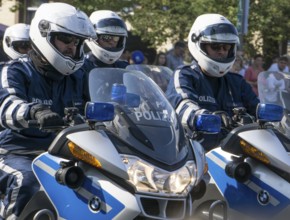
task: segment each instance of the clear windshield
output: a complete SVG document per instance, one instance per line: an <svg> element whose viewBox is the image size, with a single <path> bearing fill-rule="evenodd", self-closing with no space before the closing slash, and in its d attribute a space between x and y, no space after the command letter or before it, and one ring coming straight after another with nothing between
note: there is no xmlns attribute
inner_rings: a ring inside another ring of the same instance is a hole
<svg viewBox="0 0 290 220"><path fill-rule="evenodd" d="M163 162L168 165L178 163L176 162L183 160L187 153L186 142L182 127L177 119L175 111L167 100L161 89L148 77L140 71L114 68L96 68L91 71L89 75L89 90L91 101L96 102L112 102L115 106L115 117L113 121L106 123L106 127L124 141L128 143L133 148L150 158Z"/></svg>
<svg viewBox="0 0 290 220"><path fill-rule="evenodd" d="M275 124L278 129L288 138L290 137L290 74L285 73L281 72L273 72L267 71L259 74L258 79L258 84L259 96L261 103L269 103L281 105L284 109L284 115L280 123ZM290 147L289 144L289 140L284 141L284 145L289 151Z"/></svg>
<svg viewBox="0 0 290 220"><path fill-rule="evenodd" d="M146 75L139 71L135 71L115 68L98 68L91 71L89 78L89 89L91 101L108 102L114 102L130 111L130 115L134 122L138 123L142 122L144 124L155 122L155 123L162 124L175 121L175 112L163 94L158 88ZM116 98L116 92L121 94L122 98Z"/></svg>
<svg viewBox="0 0 290 220"><path fill-rule="evenodd" d="M126 69L131 70L136 70L140 71L144 73L149 77L161 88L163 92L165 92L170 79L173 74L173 71L167 67L165 66L146 65L140 64L135 64L131 65L128 65Z"/></svg>
<svg viewBox="0 0 290 220"><path fill-rule="evenodd" d="M290 111L290 74L285 73L281 72L276 72L266 71L261 73L260 73L258 77L258 84L259 96L261 103L268 103L277 104L282 106L289 111Z"/></svg>

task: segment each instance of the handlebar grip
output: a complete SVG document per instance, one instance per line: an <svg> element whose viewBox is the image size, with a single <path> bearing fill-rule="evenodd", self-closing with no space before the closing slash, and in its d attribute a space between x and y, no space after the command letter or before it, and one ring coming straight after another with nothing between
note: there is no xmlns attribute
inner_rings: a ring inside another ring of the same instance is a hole
<svg viewBox="0 0 290 220"><path fill-rule="evenodd" d="M28 127L31 128L39 128L40 126L40 125L37 120L29 120L28 123Z"/></svg>

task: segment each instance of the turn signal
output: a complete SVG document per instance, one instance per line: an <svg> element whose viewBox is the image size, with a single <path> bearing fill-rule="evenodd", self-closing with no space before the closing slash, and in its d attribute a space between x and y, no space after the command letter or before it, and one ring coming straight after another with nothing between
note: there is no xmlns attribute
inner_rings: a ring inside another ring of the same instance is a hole
<svg viewBox="0 0 290 220"><path fill-rule="evenodd" d="M99 160L98 160L93 156L89 153L81 148L77 145L72 142L69 142L68 145L68 147L71 152L74 156L75 157L80 160L85 162L97 168L101 168L102 166Z"/></svg>

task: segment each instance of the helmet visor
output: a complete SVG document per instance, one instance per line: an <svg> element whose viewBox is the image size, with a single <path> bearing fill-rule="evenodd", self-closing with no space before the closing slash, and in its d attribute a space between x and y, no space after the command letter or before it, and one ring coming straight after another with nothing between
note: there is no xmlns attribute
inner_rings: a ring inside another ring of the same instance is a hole
<svg viewBox="0 0 290 220"><path fill-rule="evenodd" d="M94 24L94 27L98 35L99 34L105 34L116 35L127 36L127 29L125 24L122 20L114 18L105 18L107 19L102 19L98 21L98 22Z"/></svg>
<svg viewBox="0 0 290 220"><path fill-rule="evenodd" d="M221 24L216 24L211 26L205 27L207 28L202 31L199 36L201 37L201 42L205 43L207 42L211 42L230 43L239 43L239 41L238 34L236 29L232 24L228 24L220 23Z"/></svg>
<svg viewBox="0 0 290 220"><path fill-rule="evenodd" d="M30 41L16 41L12 42L12 47L18 52L22 54L24 54L28 52L31 48L31 44Z"/></svg>
<svg viewBox="0 0 290 220"><path fill-rule="evenodd" d="M114 42L118 42L120 40L120 36L109 35L103 34L105 35L99 35L98 38L103 41L108 42L113 41Z"/></svg>
<svg viewBox="0 0 290 220"><path fill-rule="evenodd" d="M226 24L222 23L220 24L216 24L212 26L208 26L206 29L201 32L201 36L208 36L220 34L232 34L238 36L237 30L233 25L229 24Z"/></svg>
<svg viewBox="0 0 290 220"><path fill-rule="evenodd" d="M125 24L122 20L113 18L105 18L107 19L102 19L98 21L97 26L98 28L102 28L110 26L112 26L126 28Z"/></svg>

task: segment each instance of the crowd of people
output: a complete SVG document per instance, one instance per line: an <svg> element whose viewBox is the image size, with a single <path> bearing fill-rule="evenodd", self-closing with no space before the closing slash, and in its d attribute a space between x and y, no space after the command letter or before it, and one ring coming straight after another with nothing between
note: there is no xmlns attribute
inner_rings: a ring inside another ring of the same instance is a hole
<svg viewBox="0 0 290 220"><path fill-rule="evenodd" d="M89 17L83 12L68 4L62 3L43 3L37 10L30 25L18 24L7 29L3 40L4 50L11 60L1 64L0 103L0 124L4 129L0 134L0 192L4 195L0 205L0 219L14 219L18 217L29 200L40 187L31 169L31 162L37 155L46 150L54 137L53 133L44 132L28 126L28 120L36 120L42 127L50 125L61 125L65 107L77 107L82 112L85 102L89 100L87 92L87 76L89 71L96 67L109 67L124 68L131 64L148 64L148 57L140 50L128 51L125 47L128 35L125 23L115 12L107 10L94 11ZM200 113L212 113L219 110L227 111L231 116L233 107L244 106L253 116L259 102L256 83L259 72L263 71L263 57L259 55L255 56L252 63L247 66L243 65L243 57L238 54L239 37L235 26L224 16L217 14L205 14L197 17L192 26L187 39L187 45L182 41L177 41L171 51L158 53L153 64L167 66L174 71L166 92L166 96L176 111L182 123L186 129L194 130L194 120ZM283 57L269 70L290 71L286 67L288 61ZM202 144L208 151L219 138L219 135L209 135ZM187 49L192 59L190 63L185 62L185 56ZM89 48L89 53L84 53L84 44Z"/></svg>
<svg viewBox="0 0 290 220"><path fill-rule="evenodd" d="M151 63L149 61L149 55L147 54L143 51L139 49L131 51L127 49L125 49L120 59L127 61L130 64L145 64L162 66L166 66L172 70L172 71L176 69L178 66L183 65L186 63L186 43L182 41L177 41L173 46L173 48L168 51L162 51L158 52Z"/></svg>
<svg viewBox="0 0 290 220"><path fill-rule="evenodd" d="M246 59L241 55L237 54L236 60L235 61L231 69L231 72L236 73L242 76L251 86L256 95L259 96L259 90L257 84L259 73L266 71L273 72L280 72L290 76L289 67L289 60L287 55L284 55L277 58L278 59L273 59L273 63L271 64L269 68L264 68L264 57L260 54L255 55L252 59L248 60ZM281 86L277 86L273 87L274 78L276 78L273 74L269 74L270 78L266 80L268 87L272 87L276 89L278 93L278 91L287 89L290 85L288 85L282 86L285 83L277 83ZM273 100L273 92L271 95L269 92L269 99L266 100ZM283 82L283 78L279 78L279 81Z"/></svg>

